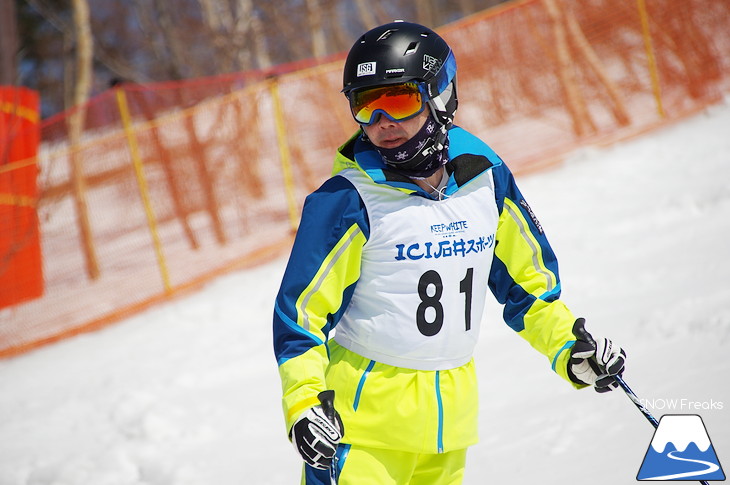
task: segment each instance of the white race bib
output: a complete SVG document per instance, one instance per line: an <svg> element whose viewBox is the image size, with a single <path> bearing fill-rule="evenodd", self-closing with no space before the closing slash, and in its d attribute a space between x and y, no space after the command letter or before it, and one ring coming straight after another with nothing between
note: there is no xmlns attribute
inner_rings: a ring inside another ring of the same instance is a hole
<svg viewBox="0 0 730 485"><path fill-rule="evenodd" d="M335 340L342 346L368 358L394 366L423 370L444 370L464 365L471 359L478 337L494 249L495 237L499 216L495 201L493 177L490 170L475 178L448 198L440 201L428 199L374 183L364 174L353 168L339 173L351 181L364 201L370 221L370 236L363 250L361 273L350 303L336 328Z"/></svg>

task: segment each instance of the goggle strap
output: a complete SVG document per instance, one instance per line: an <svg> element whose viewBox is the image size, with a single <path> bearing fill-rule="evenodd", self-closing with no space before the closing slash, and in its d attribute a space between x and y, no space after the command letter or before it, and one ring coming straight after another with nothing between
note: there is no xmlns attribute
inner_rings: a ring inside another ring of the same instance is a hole
<svg viewBox="0 0 730 485"><path fill-rule="evenodd" d="M432 98L432 101L435 107L438 111L446 111L446 107L441 95L445 93L441 93L441 94L437 96Z"/></svg>

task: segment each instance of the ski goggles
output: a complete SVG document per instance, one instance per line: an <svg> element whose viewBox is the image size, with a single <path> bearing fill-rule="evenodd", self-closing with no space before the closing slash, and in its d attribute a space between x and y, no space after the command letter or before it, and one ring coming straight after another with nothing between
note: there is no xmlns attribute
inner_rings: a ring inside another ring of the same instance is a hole
<svg viewBox="0 0 730 485"><path fill-rule="evenodd" d="M400 84L382 86L355 91L348 96L352 113L355 119L359 124L368 126L374 123L379 113L393 121L400 122L413 117L422 112L425 106L426 94L423 84L415 82L408 82Z"/></svg>

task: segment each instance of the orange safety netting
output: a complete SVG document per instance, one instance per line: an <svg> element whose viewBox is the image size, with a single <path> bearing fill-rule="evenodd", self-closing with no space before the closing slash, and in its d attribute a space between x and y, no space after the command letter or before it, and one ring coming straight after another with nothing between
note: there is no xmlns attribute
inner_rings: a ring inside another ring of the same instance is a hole
<svg viewBox="0 0 730 485"><path fill-rule="evenodd" d="M37 206L42 247L44 293L41 298L0 309L0 355L12 355L38 345L105 324L226 271L281 253L288 245L304 197L328 177L335 149L357 129L340 92L344 54L325 62L287 66L277 71L245 73L193 81L144 85L122 85L99 95L84 106L43 121L38 159L40 200ZM477 14L439 30L456 53L460 104L455 122L485 139L516 172L538 169L583 145L610 142L638 134L667 121L680 118L721 100L730 86L730 3L711 0L530 0L514 2Z"/></svg>

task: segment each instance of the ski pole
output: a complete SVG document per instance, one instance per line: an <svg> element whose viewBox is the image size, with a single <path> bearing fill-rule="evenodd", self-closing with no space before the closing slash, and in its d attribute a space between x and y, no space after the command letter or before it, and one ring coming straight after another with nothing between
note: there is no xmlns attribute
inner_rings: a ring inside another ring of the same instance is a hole
<svg viewBox="0 0 730 485"><path fill-rule="evenodd" d="M318 398L322 406L322 409L326 417L330 420L333 425L336 425L337 421L335 413L334 403L335 391L333 390L326 390L318 393ZM337 476L336 472L337 468L337 461L338 459L336 453L332 458L332 460L329 471L331 485L337 485Z"/></svg>
<svg viewBox="0 0 730 485"><path fill-rule="evenodd" d="M617 375L613 377L618 384L623 390L626 394L647 419L651 423L655 429L658 428L659 423L657 420L645 406L641 403L639 399L620 375ZM698 481L703 485L710 485L707 481L702 480Z"/></svg>
<svg viewBox="0 0 730 485"><path fill-rule="evenodd" d="M653 426L655 428L657 428L659 424L658 420L654 417L648 409L641 403L639 399L636 395L631 389L620 375L614 376L615 380L635 405L642 413Z"/></svg>
<svg viewBox="0 0 730 485"><path fill-rule="evenodd" d="M655 429L658 428L659 422L651 413L640 401L636 395L619 374L613 377L618 384L635 405L652 425ZM596 346L595 341L589 333L585 330L584 326L585 320L581 318L576 320L573 329L573 333L576 337L578 339L592 344L595 349ZM701 485L710 485L707 481L700 480ZM590 359L597 365L595 356Z"/></svg>

